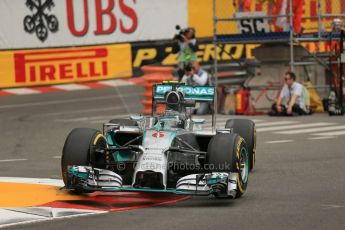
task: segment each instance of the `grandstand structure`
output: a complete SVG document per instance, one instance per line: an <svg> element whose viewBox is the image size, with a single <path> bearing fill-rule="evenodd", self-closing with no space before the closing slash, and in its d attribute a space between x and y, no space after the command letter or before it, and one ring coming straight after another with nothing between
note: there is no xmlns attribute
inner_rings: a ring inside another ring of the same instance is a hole
<svg viewBox="0 0 345 230"><path fill-rule="evenodd" d="M341 78L344 75L340 71L341 54L345 51L340 50L343 33L341 31L345 29L345 0L213 0L213 13L214 47L215 57L217 54L217 46L224 43L241 44L245 44L247 48L265 45L267 46L281 44L289 45L289 70L294 71L296 66L311 65L315 64L323 66L326 70L330 71L333 77ZM303 48L308 55L308 61L301 61L301 58L295 58L301 53L295 50ZM216 77L218 69L217 57L214 60L214 71ZM218 84L217 77L214 84Z"/></svg>

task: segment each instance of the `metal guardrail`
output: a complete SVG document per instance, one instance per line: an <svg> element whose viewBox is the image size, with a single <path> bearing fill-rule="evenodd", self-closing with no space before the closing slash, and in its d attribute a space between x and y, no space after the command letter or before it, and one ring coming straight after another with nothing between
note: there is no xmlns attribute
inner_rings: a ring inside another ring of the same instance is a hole
<svg viewBox="0 0 345 230"><path fill-rule="evenodd" d="M266 84L268 85L263 85L247 86L246 88L252 91L259 91L263 90L272 91L280 90L282 87L281 83L273 83L272 85ZM311 86L304 86L308 89L328 89L331 87L328 85L315 85ZM235 89L238 88L239 90L240 86L238 85L228 85L230 86L225 89L226 92L232 92L234 88Z"/></svg>

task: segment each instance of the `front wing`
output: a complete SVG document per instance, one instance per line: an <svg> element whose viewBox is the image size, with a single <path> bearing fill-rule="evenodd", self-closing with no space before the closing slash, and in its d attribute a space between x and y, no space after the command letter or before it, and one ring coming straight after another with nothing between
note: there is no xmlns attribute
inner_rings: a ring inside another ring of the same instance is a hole
<svg viewBox="0 0 345 230"><path fill-rule="evenodd" d="M131 191L139 192L137 191L146 192L157 192L172 193L184 195L192 195L207 196L213 194L219 197L230 197L235 198L237 190L237 180L238 176L237 173L221 173L215 172L203 174L191 174L183 177L178 180L175 189L167 188L165 189L145 188L129 186L123 186L121 176L109 170L103 169L93 168L89 166L70 166L68 169L68 180L65 188L71 190L78 190L83 192L98 191L111 192L124 191L133 192Z"/></svg>

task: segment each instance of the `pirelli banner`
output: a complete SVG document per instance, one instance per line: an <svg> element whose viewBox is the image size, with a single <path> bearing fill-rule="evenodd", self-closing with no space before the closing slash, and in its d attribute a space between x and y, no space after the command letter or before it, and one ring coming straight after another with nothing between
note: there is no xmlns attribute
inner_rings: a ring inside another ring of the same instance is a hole
<svg viewBox="0 0 345 230"><path fill-rule="evenodd" d="M53 84L111 79L118 77L132 77L131 52L130 44L117 44L119 45L99 46L94 46L78 48L41 49L37 50L11 51L0 51L0 88L28 86Z"/></svg>

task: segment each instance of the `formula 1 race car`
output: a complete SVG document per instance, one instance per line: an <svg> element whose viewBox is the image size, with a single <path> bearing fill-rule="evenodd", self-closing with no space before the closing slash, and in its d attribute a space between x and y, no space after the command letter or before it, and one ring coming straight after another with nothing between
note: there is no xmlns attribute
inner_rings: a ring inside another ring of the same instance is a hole
<svg viewBox="0 0 345 230"><path fill-rule="evenodd" d="M204 132L201 127L205 120L192 118L191 111L197 102L206 103L214 103L215 88L210 86L204 87L194 87L169 82L153 85L152 112L151 116L132 116L128 119L115 119L103 125L103 132L89 128L77 128L71 131L66 140L64 145L61 162L63 179L66 189L79 193L87 193L95 191L130 191L169 192L178 194L199 195L213 195L217 197L225 197L238 198L245 193L248 182L249 171L254 167L256 142L255 125L252 121L244 119L231 119L226 122L225 128L215 130L215 114L212 114L212 132ZM166 111L159 115L155 112L158 104L164 104Z"/></svg>

